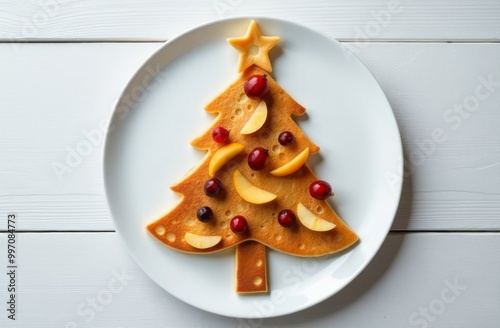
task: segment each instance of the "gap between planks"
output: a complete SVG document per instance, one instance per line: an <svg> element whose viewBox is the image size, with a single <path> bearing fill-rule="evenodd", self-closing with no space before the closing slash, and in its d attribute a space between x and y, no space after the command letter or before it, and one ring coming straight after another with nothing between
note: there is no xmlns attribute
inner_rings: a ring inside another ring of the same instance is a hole
<svg viewBox="0 0 500 328"><path fill-rule="evenodd" d="M413 230L395 229L389 231L389 234L477 234L500 233L500 229L482 230ZM116 233L116 230L16 230L15 233L28 234L36 233L41 234L64 233ZM4 230L0 230L0 234L6 234L11 232Z"/></svg>
<svg viewBox="0 0 500 328"><path fill-rule="evenodd" d="M342 38L333 38L342 43L446 43L467 44L500 43L500 39L458 39L454 40L440 39L414 39L410 40L404 39L364 39ZM149 40L137 39L122 39L124 40L116 39L98 39L100 40L90 39L60 40L56 39L39 39L35 40L13 39L6 40L4 39L0 39L0 44L21 43L88 43L163 43L169 40L167 39L153 39Z"/></svg>

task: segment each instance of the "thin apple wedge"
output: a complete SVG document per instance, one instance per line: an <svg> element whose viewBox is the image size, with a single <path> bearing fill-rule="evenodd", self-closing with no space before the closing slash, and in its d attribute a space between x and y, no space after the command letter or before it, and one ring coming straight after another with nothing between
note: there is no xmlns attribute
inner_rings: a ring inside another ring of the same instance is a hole
<svg viewBox="0 0 500 328"><path fill-rule="evenodd" d="M262 204L270 202L276 199L277 195L267 191L259 188L254 185L242 175L240 171L236 169L233 175L233 181L235 189L240 196L245 200L250 203L255 204Z"/></svg>
<svg viewBox="0 0 500 328"><path fill-rule="evenodd" d="M222 147L215 152L210 161L209 166L209 175L212 176L229 161L245 149L244 145L237 143L232 143Z"/></svg>
<svg viewBox="0 0 500 328"><path fill-rule="evenodd" d="M195 233L186 232L184 238L185 236L185 241L190 245L196 248L201 249L206 249L214 246L218 244L221 240L221 236L205 236L194 234Z"/></svg>
<svg viewBox="0 0 500 328"><path fill-rule="evenodd" d="M334 229L336 225L319 217L315 215L310 211L300 202L297 206L297 216L300 222L307 228L311 230L320 232L327 231Z"/></svg>
<svg viewBox="0 0 500 328"><path fill-rule="evenodd" d="M256 108L254 112L247 122L243 127L240 132L240 134L250 134L255 132L259 130L264 124L267 118L267 112L268 114L267 106L265 102L266 101L261 101Z"/></svg>
<svg viewBox="0 0 500 328"><path fill-rule="evenodd" d="M269 173L273 175L281 177L282 176L286 176L294 173L302 167L307 160L309 155L309 147L306 147L304 150L291 160L280 167L275 169Z"/></svg>

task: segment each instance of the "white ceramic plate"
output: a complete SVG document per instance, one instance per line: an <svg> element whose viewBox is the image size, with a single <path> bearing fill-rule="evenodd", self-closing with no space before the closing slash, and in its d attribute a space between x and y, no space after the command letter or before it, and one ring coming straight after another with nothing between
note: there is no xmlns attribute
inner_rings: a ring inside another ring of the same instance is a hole
<svg viewBox="0 0 500 328"><path fill-rule="evenodd" d="M402 172L402 150L399 132L391 108L380 86L361 62L348 54L338 42L305 27L287 21L265 18L256 19L263 35L277 35L282 37L278 47L272 50L273 76L287 92L307 109L308 116L297 122L309 138L321 147L319 154L311 157L309 163L320 178L332 183L335 195L331 202L343 219L361 238L357 245L338 255L307 259L295 257L268 250L270 295L237 295L234 290L234 249L210 255L194 255L177 252L161 244L147 233L145 226L172 208L180 197L168 188L202 159L204 153L191 148L189 141L207 129L215 117L204 112L204 105L225 89L237 76L237 52L226 43L226 38L245 34L250 18L237 18L210 23L191 30L168 42L145 62L124 90L111 119L104 152L104 181L109 205L117 230L137 264L162 288L187 303L210 312L233 317L270 317L292 313L309 307L337 293L358 275L374 256L388 233L398 205L401 191L401 180L389 179Z"/></svg>

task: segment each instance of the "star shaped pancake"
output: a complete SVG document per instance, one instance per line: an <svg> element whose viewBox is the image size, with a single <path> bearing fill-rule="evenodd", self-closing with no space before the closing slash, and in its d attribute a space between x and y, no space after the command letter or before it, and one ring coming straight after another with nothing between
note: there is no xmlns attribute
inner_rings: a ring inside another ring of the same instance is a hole
<svg viewBox="0 0 500 328"><path fill-rule="evenodd" d="M245 35L240 37L228 38L226 41L240 52L238 67L238 72L242 72L254 64L271 73L272 68L268 53L278 42L280 38L276 36L262 36L255 21L253 19L249 25Z"/></svg>

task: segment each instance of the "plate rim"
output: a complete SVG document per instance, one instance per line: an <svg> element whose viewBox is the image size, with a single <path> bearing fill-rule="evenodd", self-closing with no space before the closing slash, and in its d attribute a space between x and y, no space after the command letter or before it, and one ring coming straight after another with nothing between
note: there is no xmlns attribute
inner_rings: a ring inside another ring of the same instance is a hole
<svg viewBox="0 0 500 328"><path fill-rule="evenodd" d="M134 81L148 65L151 61L173 43L187 35L213 25L242 20L267 20L275 23L292 25L318 35L333 43L343 51L349 53L353 60L358 62L366 73L372 78L382 95L390 114L397 135L394 146L397 151L399 164L397 168L398 172L404 172L404 153L401 134L394 112L385 92L379 82L363 61L331 35L302 24L286 19L260 15L236 15L231 17L211 20L197 25L184 31L164 42L162 46L150 54L133 73L121 91L119 96L113 104L112 109L108 117L105 136L101 154L102 158L101 167L101 181L103 185L107 209L110 214L115 230L123 243L127 252L145 275L163 290L177 299L196 308L210 313L244 319L253 319L249 316L236 315L221 311L216 311L193 304L178 295L167 290L144 270L128 245L118 224L110 204L109 188L106 182L107 154L109 150L109 141L108 134L112 133L113 123L119 107L124 97ZM377 244L371 257L360 266L346 281L340 289L326 293L288 311L281 313L261 314L263 318L279 317L303 311L316 305L332 297L351 284L366 268L372 261L380 250L388 235L395 219L400 204L404 179L402 174L393 187L395 205L390 212L391 219L387 221L387 225L383 231L383 236Z"/></svg>

